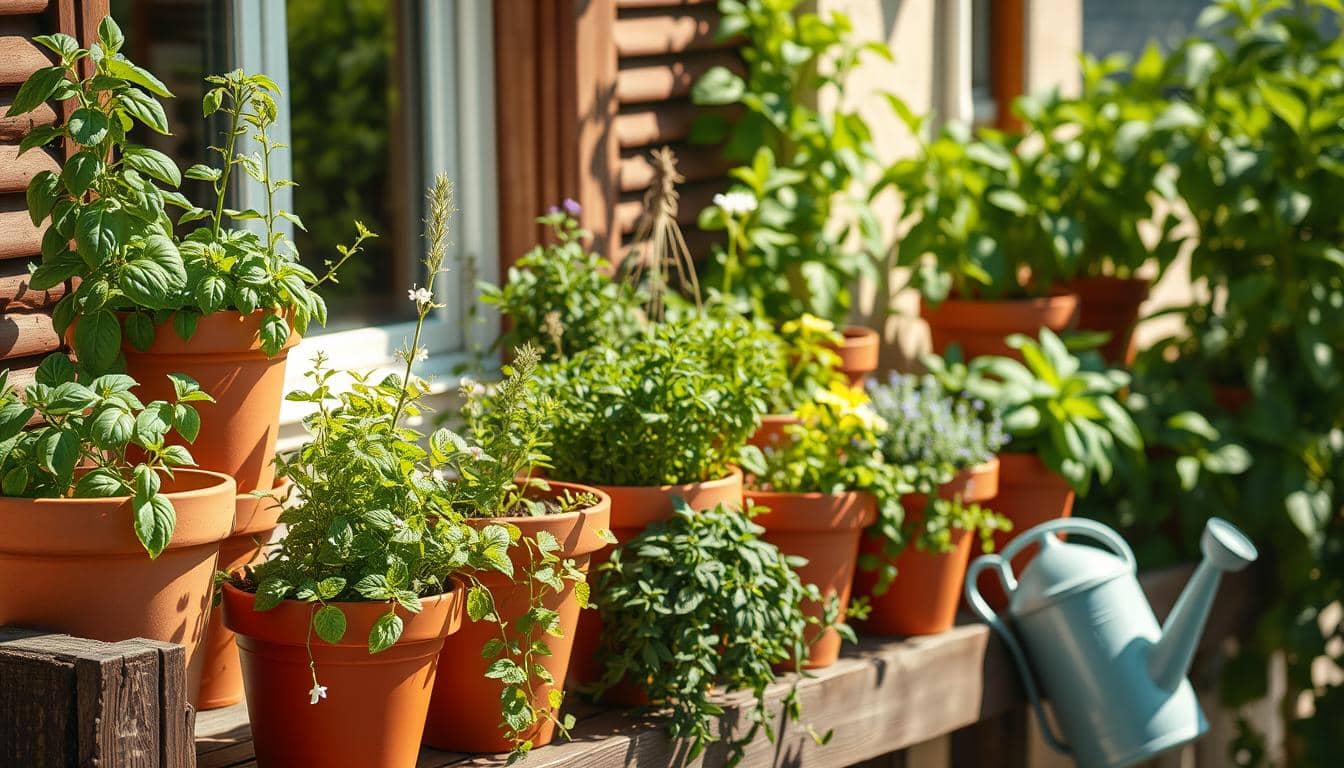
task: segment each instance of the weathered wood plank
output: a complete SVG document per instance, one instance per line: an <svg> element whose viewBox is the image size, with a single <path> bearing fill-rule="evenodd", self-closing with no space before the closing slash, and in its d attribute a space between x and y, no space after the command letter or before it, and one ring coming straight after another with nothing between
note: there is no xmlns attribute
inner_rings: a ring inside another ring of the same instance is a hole
<svg viewBox="0 0 1344 768"><path fill-rule="evenodd" d="M725 188L730 184L725 178L727 173L734 165L723 156L721 148L716 146L680 146L675 148L678 162L677 169L687 182L694 182L716 179L721 182L721 187ZM620 165L620 187L623 192L644 191L651 185L655 177L655 171L648 152L639 150L624 153Z"/></svg>
<svg viewBox="0 0 1344 768"><path fill-rule="evenodd" d="M36 14L40 13L46 10L49 4L49 0L0 0L0 16L7 15Z"/></svg>
<svg viewBox="0 0 1344 768"><path fill-rule="evenodd" d="M0 15L0 85L15 85L23 83L35 70L52 65L52 61L44 49L32 41L32 37L41 33L39 17L27 15Z"/></svg>
<svg viewBox="0 0 1344 768"><path fill-rule="evenodd" d="M15 358L44 355L59 349L62 345L62 340L54 329L51 315L44 312L17 312L0 315L0 358Z"/></svg>
<svg viewBox="0 0 1344 768"><path fill-rule="evenodd" d="M33 768L72 768L97 764L111 768L189 768L194 765L194 750L187 749L185 711L185 655L180 647L140 640L107 643L17 628L0 628L0 765ZM163 682L175 680L181 683L164 697Z"/></svg>
<svg viewBox="0 0 1344 768"><path fill-rule="evenodd" d="M638 65L622 66L617 74L616 93L618 101L624 105L686 98L696 80L712 67L723 66L741 74L745 68L740 57L731 52L711 52L690 57L670 58L655 61L641 60Z"/></svg>
<svg viewBox="0 0 1344 768"><path fill-rule="evenodd" d="M25 260L0 261L0 313L10 313L28 311L42 311L49 310L68 293L69 283L64 283L45 291L34 291L29 286L29 262Z"/></svg>
<svg viewBox="0 0 1344 768"><path fill-rule="evenodd" d="M0 195L0 259L27 257L40 256L42 235L45 230L45 224L40 227L33 225L29 216L24 195L20 193Z"/></svg>
<svg viewBox="0 0 1344 768"><path fill-rule="evenodd" d="M720 17L714 7L694 6L671 12L664 10L646 13L632 11L630 16L623 15L616 20L615 41L618 56L625 57L651 56L730 47L735 44L734 40L718 40L716 33Z"/></svg>
<svg viewBox="0 0 1344 768"><path fill-rule="evenodd" d="M43 149L35 149L19 155L19 148L15 145L0 144L0 193L25 193L31 179L43 170L59 173L61 164L54 155Z"/></svg>
<svg viewBox="0 0 1344 768"><path fill-rule="evenodd" d="M34 128L40 125L51 125L55 123L56 117L55 111L49 103L45 103L34 110L23 115L11 117L5 115L9 108L17 91L17 86L0 88L0 142L12 142L16 144Z"/></svg>

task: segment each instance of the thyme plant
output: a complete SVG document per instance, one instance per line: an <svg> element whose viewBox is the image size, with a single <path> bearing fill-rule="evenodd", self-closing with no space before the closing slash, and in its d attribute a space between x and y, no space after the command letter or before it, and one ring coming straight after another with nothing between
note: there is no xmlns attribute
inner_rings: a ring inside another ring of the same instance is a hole
<svg viewBox="0 0 1344 768"><path fill-rule="evenodd" d="M671 737L689 741L688 762L721 737L713 731L714 718L724 712L712 689L751 690L755 698L749 731L731 744L728 765L738 762L742 749L762 728L773 741L772 716L765 699L765 689L775 681L775 668L785 666L799 671L806 654L805 631L822 620L804 616L803 600L822 600L815 585L803 585L794 569L800 560L787 556L762 538L763 529L751 521L752 509L742 512L721 506L695 513L681 498L674 498L675 513L669 520L655 524L621 548L602 567L598 584L603 622L602 655L607 661L600 687L607 688L628 681L647 691L650 701L669 710L667 724ZM798 716L796 698L791 693L786 713Z"/></svg>
<svg viewBox="0 0 1344 768"><path fill-rule="evenodd" d="M35 381L20 393L8 380L9 370L0 371L0 492L9 497L66 498L128 498L127 504L137 537L153 559L170 543L176 521L174 506L161 489L162 477L172 478L174 469L195 464L187 448L167 443L167 436L174 431L189 443L196 439L201 423L193 402L214 402L189 376L171 375L175 400L143 403L132 393L138 382L123 374L107 374L94 378L81 373L62 352L46 357L37 368ZM30 429L23 428L37 416L42 422Z"/></svg>

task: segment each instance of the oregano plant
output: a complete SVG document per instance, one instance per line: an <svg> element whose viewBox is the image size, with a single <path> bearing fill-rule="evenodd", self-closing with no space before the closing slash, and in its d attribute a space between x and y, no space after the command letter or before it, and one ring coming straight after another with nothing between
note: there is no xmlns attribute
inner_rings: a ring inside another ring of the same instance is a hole
<svg viewBox="0 0 1344 768"><path fill-rule="evenodd" d="M127 498L135 533L151 558L155 558L169 545L177 518L171 500L162 491L162 478L173 476L173 469L196 464L186 447L167 443L168 434L175 432L188 443L195 442L201 423L193 403L214 401L190 377L171 374L175 400L142 403L132 391L139 384L125 374L85 375L61 352L46 357L37 368L35 380L20 393L8 380L9 370L0 371L0 489L4 496L38 498ZM36 416L42 420L35 427L24 429Z"/></svg>

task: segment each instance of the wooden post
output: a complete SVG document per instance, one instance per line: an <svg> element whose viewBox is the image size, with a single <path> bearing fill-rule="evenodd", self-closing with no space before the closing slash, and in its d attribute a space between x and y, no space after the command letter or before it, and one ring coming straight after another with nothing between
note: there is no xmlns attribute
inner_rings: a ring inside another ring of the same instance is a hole
<svg viewBox="0 0 1344 768"><path fill-rule="evenodd" d="M23 766L27 768L73 768L97 765L109 768L191 768L195 767L194 714L186 699L185 651L181 646L141 639L107 643L17 628L0 628L0 766Z"/></svg>

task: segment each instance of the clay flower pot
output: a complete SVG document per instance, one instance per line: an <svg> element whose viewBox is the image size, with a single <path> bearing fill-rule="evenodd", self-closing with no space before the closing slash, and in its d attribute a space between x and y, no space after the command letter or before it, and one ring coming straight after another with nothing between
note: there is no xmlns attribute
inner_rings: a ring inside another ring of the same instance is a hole
<svg viewBox="0 0 1344 768"><path fill-rule="evenodd" d="M746 501L769 509L753 519L765 529L764 538L786 554L806 558L808 562L796 570L804 583L816 584L825 598L839 597L842 621L848 604L856 567L862 530L877 520L876 498L865 492L849 492L838 494L806 493L780 493L747 489L744 493ZM805 667L811 669L829 666L838 659L842 639L834 629L828 629L819 636L810 635L804 639L811 643ZM821 617L825 606L810 602L803 609L810 616Z"/></svg>
<svg viewBox="0 0 1344 768"><path fill-rule="evenodd" d="M992 505L993 510L1007 517L1012 522L1012 531L997 531L994 536L995 551L1000 551L1017 535L1041 523L1070 516L1075 496L1073 489L1062 477L1049 470L1035 453L1004 453L999 455L1000 463L999 491ZM1006 604L1006 598L998 582L990 577L980 580L981 593L997 608ZM1012 564L1014 573L1020 573L1035 555L1037 547L1033 546L1026 549L1013 559Z"/></svg>
<svg viewBox="0 0 1344 768"><path fill-rule="evenodd" d="M202 656L198 651L205 634L220 544L230 534L233 522L236 488L233 478L214 472L177 469L174 478L163 477L161 490L173 504L178 519L170 543L157 559L151 560L134 533L129 498L69 499L0 498L0 625L24 626L110 642L140 637L180 644L186 649L189 698L194 702L200 678Z"/></svg>
<svg viewBox="0 0 1344 768"><path fill-rule="evenodd" d="M189 450L200 467L234 476L241 492L272 488L274 477L273 459L278 431L279 413L283 397L284 371L288 352L300 339L293 333L277 355L269 359L261 349L259 334L263 310L244 317L235 311L223 311L202 317L191 340L183 341L169 323L158 328L154 342L146 352L124 345L127 373L141 383L135 393L143 400L172 399L173 392L168 373L188 374L217 402L196 402L201 421L200 435Z"/></svg>
<svg viewBox="0 0 1344 768"><path fill-rule="evenodd" d="M482 649L488 640L501 637L499 625L490 621L466 622L460 632L445 641L439 661L440 674L435 683L423 735L424 743L439 749L462 752L508 752L513 746L501 732L503 682L484 677L494 659L482 657ZM598 534L611 524L611 501L607 495L589 486L550 481L551 490L536 495L553 498L568 489L572 493L589 492L598 495L597 503L585 509L557 515L472 519L465 522L478 528L491 524L511 524L521 529L523 538L535 538L542 530L551 533L561 544L560 558L574 559L580 569L590 573L591 555L611 545ZM546 709L550 689L566 690L566 671L570 661L581 607L570 582L565 582L565 589L559 593L550 592L542 601L542 606L558 613L562 637L538 636L550 650L550 655L534 658L555 680L554 687L535 681L534 709ZM491 591L499 617L511 626L529 609L529 584L494 573L479 574L478 578ZM526 737L537 747L551 742L555 724L543 718ZM528 555L520 547L513 554L515 574L522 574L527 567Z"/></svg>
<svg viewBox="0 0 1344 768"><path fill-rule="evenodd" d="M1004 339L1011 334L1020 333L1036 337L1043 326L1059 333L1074 326L1077 318L1079 302L1076 294L1059 294L1037 299L990 301L948 298L936 307L929 306L927 302L921 301L920 315L929 326L933 350L941 356L952 343L959 344L964 361L986 355L1000 355L1022 360L1018 351L1007 346Z"/></svg>
<svg viewBox="0 0 1344 768"><path fill-rule="evenodd" d="M375 621L389 610L387 603L361 602L334 603L347 615L347 630L340 644L328 644L308 630L317 604L288 599L269 611L254 611L255 595L227 583L223 588L224 625L237 635L257 764L260 768L299 766L358 766L362 768L412 768L416 765L439 654L445 638L461 626L466 589L459 581L450 592L422 599L422 611L416 615L396 608L405 625L398 643L375 655L368 652L368 635ZM327 688L327 698L310 705L312 682L307 645L309 637L321 684Z"/></svg>
<svg viewBox="0 0 1344 768"><path fill-rule="evenodd" d="M680 497L694 510L708 510L721 503L731 507L742 508L743 478L741 471L734 467L728 476L710 481L678 485L650 486L593 486L611 498L611 530L620 545L628 543L652 524L670 519L673 514L672 498ZM600 645L602 622L598 611L583 611L580 617L568 676L572 686L595 683L603 676L603 664L595 657ZM590 573L610 558L611 549L603 549L593 555ZM635 701L618 693L612 701Z"/></svg>
<svg viewBox="0 0 1344 768"><path fill-rule="evenodd" d="M210 615L202 652L202 674L197 710L208 710L230 706L242 700L244 695L243 681L234 634L223 626L222 610L213 610ZM220 544L219 569L230 574L260 559L264 545L269 542L283 508L271 499L254 497L250 492L236 495L234 525L231 535ZM287 479L271 492L280 499L287 498L291 485Z"/></svg>
<svg viewBox="0 0 1344 768"><path fill-rule="evenodd" d="M847 326L841 331L842 341L835 349L840 359L839 370L847 376L852 386L861 386L866 377L878 368L880 339L876 330L860 326Z"/></svg>
<svg viewBox="0 0 1344 768"><path fill-rule="evenodd" d="M749 444L760 448L764 448L772 444L782 442L785 436L784 428L789 425L799 423L798 417L792 414L768 414L763 416L761 424L748 441Z"/></svg>
<svg viewBox="0 0 1344 768"><path fill-rule="evenodd" d="M1105 360L1114 364L1130 364L1136 351L1133 339L1133 330L1138 320L1141 306L1150 294L1151 281L1145 278L1102 277L1079 278L1066 284L1065 289L1079 296L1078 328L1086 330L1108 332L1111 338L1099 349Z"/></svg>
<svg viewBox="0 0 1344 768"><path fill-rule="evenodd" d="M883 594L873 594L879 573L860 569L855 575L855 594L869 598L873 610L862 626L866 631L886 635L918 635L939 633L951 629L961 600L962 586L975 539L970 531L954 528L951 533L953 549L945 553L923 551L910 542L895 559L896 577ZM939 496L946 499L960 498L964 503L983 503L995 497L999 489L999 460L995 458L985 463L964 469L950 481L939 488ZM917 493L901 498L906 514L912 520L918 522L926 509L927 498ZM861 554L882 558L882 539L870 532L861 540Z"/></svg>

